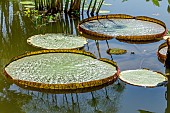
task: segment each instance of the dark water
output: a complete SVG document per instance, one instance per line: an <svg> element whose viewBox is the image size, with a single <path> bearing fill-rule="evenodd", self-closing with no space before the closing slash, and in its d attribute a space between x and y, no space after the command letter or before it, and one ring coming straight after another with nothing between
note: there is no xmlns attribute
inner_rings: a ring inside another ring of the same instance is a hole
<svg viewBox="0 0 170 113"><path fill-rule="evenodd" d="M78 34L76 27L78 23L79 19L71 19L66 16L62 16L56 23L42 24L39 23L38 25L29 18L24 15L22 7L18 2L20 0L0 0L0 68L1 72L0 81L0 113L67 113L65 112L72 113L96 113L147 113L151 112L160 113L170 113L170 100L166 99L170 93L167 87L150 88L146 88L133 86L126 84L121 83L121 85L113 84L102 89L90 92L84 93L58 94L43 93L36 91L26 90L19 87L9 82L4 77L2 72L4 67L9 61L12 57L17 56L26 52L38 50L32 47L26 43L26 39L33 35L43 33L59 33ZM165 67L157 58L156 52L160 44L164 42L163 40L157 42L145 44L131 44L123 42L120 42L114 39L107 41L95 41L88 39L88 45L85 46L85 50L94 53L98 57L102 57L115 60L116 61L121 70L135 69L142 68L146 68L165 73ZM108 6L103 5L102 10L108 10L112 13L122 13L131 15L135 16L139 16L139 15L152 17L161 20L166 23L167 28L170 29L170 20L169 22L170 15L167 10L168 4L168 0L160 1L160 7L153 5L152 1L138 0L128 0L127 2L123 2L120 0L106 0L106 3L113 4ZM112 47L123 48L128 51L127 54L118 56L114 55L111 56L106 53L107 47L114 48ZM84 19L88 16L84 15ZM136 54L131 54L132 51Z"/></svg>

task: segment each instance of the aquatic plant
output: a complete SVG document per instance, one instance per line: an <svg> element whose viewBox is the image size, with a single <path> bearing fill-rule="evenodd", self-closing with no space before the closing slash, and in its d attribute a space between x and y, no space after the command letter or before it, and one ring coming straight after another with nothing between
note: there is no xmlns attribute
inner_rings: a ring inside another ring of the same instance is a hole
<svg viewBox="0 0 170 113"><path fill-rule="evenodd" d="M161 86L165 84L166 84L167 78L166 76L159 72L155 72L151 70L145 69L137 69L135 70L126 70L121 72L119 76L120 80L121 80L129 84L137 86L148 87L154 87Z"/></svg>
<svg viewBox="0 0 170 113"><path fill-rule="evenodd" d="M82 33L98 37L102 37L108 39L115 38L119 40L141 41L157 40L162 39L162 37L166 32L166 24L161 21L153 18L142 16L133 17L133 16L122 14L111 14L109 15L104 15L96 16L84 19L80 22L78 26L80 33Z"/></svg>
<svg viewBox="0 0 170 113"><path fill-rule="evenodd" d="M117 55L124 54L128 51L127 50L118 48L109 48L107 51L108 54L113 54Z"/></svg>
<svg viewBox="0 0 170 113"><path fill-rule="evenodd" d="M87 42L85 38L83 37L78 36L74 35L70 35L59 33L57 34L48 34L42 35L42 34L31 36L31 37L27 39L27 43L36 47L46 49L75 49L83 47Z"/></svg>
<svg viewBox="0 0 170 113"><path fill-rule="evenodd" d="M35 9L40 11L44 11L47 13L45 13L46 15L51 14L55 14L59 12L63 12L67 14L76 15L78 16L79 15L81 10L80 10L82 7L82 13L83 13L85 6L85 4L88 4L88 1L84 0L83 1L82 3L82 0L35 0ZM91 14L94 14L96 12L98 14L104 0L91 0L89 5L88 6L87 14L88 13L91 11Z"/></svg>
<svg viewBox="0 0 170 113"><path fill-rule="evenodd" d="M96 59L94 55L88 52L77 50L57 49L59 50L45 50L32 52L13 58L11 62L7 64L4 70L5 75L15 83L22 86L35 88L40 89L47 89L52 90L56 89L61 90L74 90L87 88L91 87L95 87L107 84L112 83L117 79L119 72L119 70L115 62L112 61L107 59L102 58L98 60L99 59Z"/></svg>
<svg viewBox="0 0 170 113"><path fill-rule="evenodd" d="M165 42L163 43L159 46L159 47L157 51L157 55L160 62L161 61L163 63L165 63L167 51L168 50L168 46L166 42Z"/></svg>

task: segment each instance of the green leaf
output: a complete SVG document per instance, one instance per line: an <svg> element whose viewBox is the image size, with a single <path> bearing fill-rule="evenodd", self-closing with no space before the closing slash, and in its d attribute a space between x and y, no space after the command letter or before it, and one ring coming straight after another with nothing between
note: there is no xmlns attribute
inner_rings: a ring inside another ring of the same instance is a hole
<svg viewBox="0 0 170 113"><path fill-rule="evenodd" d="M109 54L113 54L117 55L124 54L128 51L123 49L117 48L110 48L112 49L108 49L107 52Z"/></svg>
<svg viewBox="0 0 170 113"><path fill-rule="evenodd" d="M110 11L106 10L100 10L99 13L103 14L110 13Z"/></svg>
<svg viewBox="0 0 170 113"><path fill-rule="evenodd" d="M169 14L170 12L170 5L168 5L167 10Z"/></svg>
<svg viewBox="0 0 170 113"><path fill-rule="evenodd" d="M153 4L159 7L160 6L158 0L152 0Z"/></svg>
<svg viewBox="0 0 170 113"><path fill-rule="evenodd" d="M25 8L35 8L35 6L33 5L24 5Z"/></svg>
<svg viewBox="0 0 170 113"><path fill-rule="evenodd" d="M20 4L25 5L35 5L35 3L31 1L23 1L21 2L20 3Z"/></svg>
<svg viewBox="0 0 170 113"><path fill-rule="evenodd" d="M168 31L168 34L170 34L170 31Z"/></svg>
<svg viewBox="0 0 170 113"><path fill-rule="evenodd" d="M170 0L168 0L169 5L170 4Z"/></svg>
<svg viewBox="0 0 170 113"><path fill-rule="evenodd" d="M111 6L113 4L107 3L103 3L103 5L107 6Z"/></svg>

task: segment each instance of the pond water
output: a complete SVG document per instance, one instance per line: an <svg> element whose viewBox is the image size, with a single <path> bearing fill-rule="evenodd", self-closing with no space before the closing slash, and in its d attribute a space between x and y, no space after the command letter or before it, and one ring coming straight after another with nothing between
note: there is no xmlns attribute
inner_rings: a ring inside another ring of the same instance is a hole
<svg viewBox="0 0 170 113"><path fill-rule="evenodd" d="M3 67L15 56L17 56L29 51L39 50L27 44L26 39L33 35L48 33L59 33L78 34L77 27L78 21L82 19L82 15L80 19L71 19L67 16L63 16L55 23L41 24L37 24L31 19L24 15L22 6L19 3L20 0L0 0L0 61L0 68L1 72L0 81L0 113L67 113L65 112L74 113L91 113L95 112L100 113L148 113L152 112L157 113L170 113L170 101L168 98L170 94L170 90L166 87L148 88L132 86L121 82L121 85L117 85L117 82L111 85L95 91L83 93L54 94L35 91L23 89L9 82L5 78L3 74ZM166 69L162 63L158 59L156 53L159 45L165 41L163 40L156 42L144 44L133 44L119 41L115 39L100 41L88 39L88 44L83 48L87 51L89 51L94 54L98 57L107 58L116 61L121 71L125 70L142 68L146 68L164 73ZM123 2L120 0L104 0L108 4L113 4L111 5L103 5L101 10L106 10L110 11L110 14L115 14L119 13L124 14L128 14L134 16L147 16L152 17L158 19L162 21L166 24L167 28L170 29L170 23L169 21L170 15L168 12L168 0L159 1L160 5L159 7L154 5L151 0L147 2L144 0L130 0ZM105 51L109 48L115 48L113 47L119 48L126 49L128 53L121 55L108 55ZM85 13L83 18L88 17Z"/></svg>

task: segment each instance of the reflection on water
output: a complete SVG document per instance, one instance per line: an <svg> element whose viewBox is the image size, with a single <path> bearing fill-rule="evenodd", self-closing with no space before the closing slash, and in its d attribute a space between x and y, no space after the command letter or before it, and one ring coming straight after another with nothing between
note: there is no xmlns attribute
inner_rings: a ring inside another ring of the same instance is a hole
<svg viewBox="0 0 170 113"><path fill-rule="evenodd" d="M169 90L169 85L167 88L163 87L151 89L144 88L140 88L128 85L118 85L114 84L99 90L91 92L86 93L58 94L52 94L42 93L37 91L25 90L7 81L4 77L2 72L3 68L9 61L12 57L17 56L26 52L30 51L39 50L27 44L26 41L29 37L36 34L55 33L78 34L77 27L78 23L81 18L76 19L70 18L66 15L60 15L60 18L54 23L46 23L42 21L39 22L33 21L33 19L26 17L22 11L22 6L17 2L20 0L12 0L8 1L4 0L0 0L0 60L0 68L1 72L0 81L0 109L2 113L34 113L44 113L48 112L52 113L57 112L68 112L75 113L80 112L84 113L84 112L125 113L138 113L140 110L161 113L166 111L168 113L169 109L169 105L170 101L165 99L165 97L169 98L168 94ZM159 46L163 41L141 44L129 43L121 42L115 39L105 40L93 40L92 38L88 38L88 43L83 50L89 51L94 54L99 58L102 57L110 59L116 61L121 70L133 69L142 68L148 68L154 70L159 71L164 73L165 69L163 65L157 58L156 52ZM160 1L160 7L155 6L151 1L147 2L144 0L136 1L138 0L131 0L124 2L117 0L109 1L111 0L106 0L105 2L113 5L106 6L102 6L102 10L109 10L113 13L126 13L132 15L143 15L153 17L161 20L166 23L167 27L170 28L169 19L170 16L167 11L168 1ZM108 48L116 48L126 49L128 54L120 55L108 55L106 52ZM165 96L165 92L167 89L167 96ZM160 14L156 16L152 14ZM88 17L85 14L84 17Z"/></svg>
<svg viewBox="0 0 170 113"><path fill-rule="evenodd" d="M52 94L44 93L33 91L28 91L18 87L15 85L11 85L8 90L8 94L4 93L1 95L3 96L1 99L3 104L5 105L8 101L13 103L13 100L17 104L19 108L15 111L19 112L20 111L28 113L48 113L46 112L53 113L66 113L64 112L76 113L83 112L81 113L87 112L85 113L97 112L114 113L118 111L119 104L118 106L117 102L118 104L120 99L123 88L121 85L115 85L109 86L100 90L87 93L81 93L83 94L78 93L62 94ZM6 98L13 98L10 100L6 100ZM24 98L24 101L22 101L22 98ZM15 106L11 106L9 107L14 107L15 109Z"/></svg>

